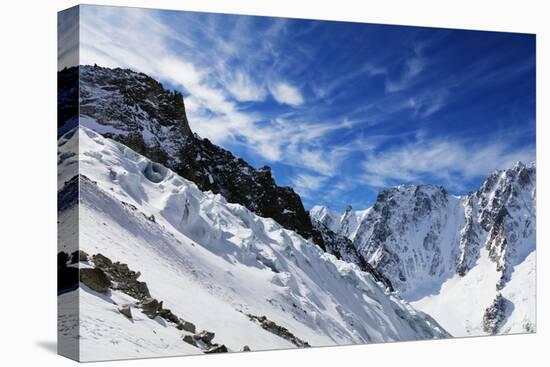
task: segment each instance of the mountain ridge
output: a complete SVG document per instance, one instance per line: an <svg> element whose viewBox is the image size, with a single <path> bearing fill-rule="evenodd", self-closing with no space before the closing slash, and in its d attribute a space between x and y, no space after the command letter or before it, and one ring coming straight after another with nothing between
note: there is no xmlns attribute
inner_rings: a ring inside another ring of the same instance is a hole
<svg viewBox="0 0 550 367"><path fill-rule="evenodd" d="M268 166L256 169L240 158L192 132L187 119L183 97L179 92L165 89L162 84L145 74L119 68L106 68L95 65L81 65L58 72L59 90L58 95L65 97L59 100L58 128L62 131L65 124L69 124L78 116L80 124L122 143L143 155L174 170L184 177L193 181L203 190L222 194L228 201L241 204L262 216L272 218L287 228L298 232L306 238L312 238L323 248L322 238L313 228L308 214L304 208L301 199L292 188L277 186ZM75 98L79 100L80 111L73 109ZM73 87L76 79L79 83L77 88Z"/></svg>
<svg viewBox="0 0 550 367"><path fill-rule="evenodd" d="M512 168L496 170L485 177L478 190L462 196L451 195L442 186L428 185L402 185L381 191L372 207L355 213L350 206L342 215L318 205L312 212L312 220L331 224L336 232L351 239L360 254L375 268L391 282L404 298L421 307L426 303L431 315L440 314L441 305L435 306L435 299L446 302L443 290L449 288L448 294L452 294L464 284L472 281L468 273L477 268L484 267L484 274L476 269L477 279L483 276L484 297L493 294L493 298L485 300L486 305L476 305L475 318L487 313L495 313L513 320L517 317L498 308L508 304L518 307L523 303L531 304L534 300L534 295L512 302L502 296L502 291L514 299L519 292L507 290L508 284L521 273L532 273L535 263L528 257L535 253L536 163L517 162ZM481 328L482 324L489 325L480 319L475 325L465 325L447 328L454 335L461 335L479 331L497 333L506 330L533 330L534 319L530 315L528 320L520 320L501 330L498 325L507 325L504 318L501 323L488 322L493 326ZM528 277L512 282L514 288L520 281L531 290ZM516 269L525 269L516 274ZM483 320L494 320L488 316Z"/></svg>

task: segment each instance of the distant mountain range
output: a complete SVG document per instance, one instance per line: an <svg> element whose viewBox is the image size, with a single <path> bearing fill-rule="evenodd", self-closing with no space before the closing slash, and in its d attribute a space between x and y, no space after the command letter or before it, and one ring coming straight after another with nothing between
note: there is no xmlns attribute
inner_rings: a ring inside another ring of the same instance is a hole
<svg viewBox="0 0 550 367"><path fill-rule="evenodd" d="M350 207L342 214L323 206L315 206L311 211L312 220L351 240L359 255L392 283L393 287L405 298L422 309L428 310L454 335L468 335L481 333L504 333L529 331L534 327L536 224L536 163L524 164L519 162L512 168L494 172L486 177L478 191L459 197L449 194L442 186L422 185L404 185L382 191L371 208L356 212ZM490 323L493 303L503 309L499 321ZM442 314L449 314L448 318L456 318L455 308L466 316L463 320L444 323ZM472 277L478 277L472 285ZM451 300L446 297L459 298Z"/></svg>

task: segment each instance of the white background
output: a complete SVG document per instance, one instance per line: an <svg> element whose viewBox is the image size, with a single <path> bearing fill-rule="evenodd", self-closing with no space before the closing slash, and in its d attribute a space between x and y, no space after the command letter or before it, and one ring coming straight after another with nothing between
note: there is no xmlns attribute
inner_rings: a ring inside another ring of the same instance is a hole
<svg viewBox="0 0 550 367"><path fill-rule="evenodd" d="M0 151L0 364L4 366L24 365L49 366L67 366L75 363L55 355L56 341L56 25L56 11L77 4L73 1L37 1L11 0L2 2L0 25L1 29L0 56ZM318 1L251 0L135 1L96 1L99 4L124 5L191 10L384 23L537 33L537 97L538 269L538 333L534 335L491 337L345 347L319 348L305 351L299 350L113 362L117 366L219 366L256 366L366 365L477 366L523 366L548 364L550 360L550 330L548 312L548 280L549 252L546 248L549 235L548 200L549 131L548 124L549 108L550 28L544 1L422 1L362 1L342 0L322 2Z"/></svg>

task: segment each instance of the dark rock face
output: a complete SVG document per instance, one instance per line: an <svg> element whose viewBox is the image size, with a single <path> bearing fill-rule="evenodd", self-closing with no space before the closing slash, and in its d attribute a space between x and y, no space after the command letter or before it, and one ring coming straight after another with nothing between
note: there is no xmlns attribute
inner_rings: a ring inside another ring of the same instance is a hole
<svg viewBox="0 0 550 367"><path fill-rule="evenodd" d="M491 306L486 309L483 317L482 326L484 331L493 335L497 333L499 329L506 319L508 309L514 305L499 293L494 300Z"/></svg>
<svg viewBox="0 0 550 367"><path fill-rule="evenodd" d="M111 281L103 271L97 268L90 269L86 268L84 269L80 269L80 281L87 286L93 290L102 293L106 293L111 285Z"/></svg>
<svg viewBox="0 0 550 367"><path fill-rule="evenodd" d="M81 66L60 71L59 79L69 78L80 72L80 123L93 129L107 137L118 141L152 160L172 169L179 175L196 183L199 188L204 191L210 190L224 196L228 202L241 204L262 217L272 218L286 228L297 232L306 238L311 238L323 248L322 236L313 229L309 216L303 206L301 199L290 187L277 187L269 167L256 169L231 153L192 133L187 120L182 94L166 90L161 84L144 74L125 69L112 69L93 66ZM69 122L61 116L58 128ZM159 175L150 175L154 179L159 179ZM74 93L70 91L60 91L59 93ZM59 84L62 89L66 84ZM73 114L68 112L62 116Z"/></svg>
<svg viewBox="0 0 550 367"><path fill-rule="evenodd" d="M502 274L496 289L502 289L510 278L513 266L517 260L516 256L524 251L525 241L531 238L534 242L536 219L535 192L536 188L536 168L534 164L526 165L519 161L513 168L495 172L486 178L476 196L478 211L479 224L486 236L485 246L489 253L490 259L497 264L497 268Z"/></svg>

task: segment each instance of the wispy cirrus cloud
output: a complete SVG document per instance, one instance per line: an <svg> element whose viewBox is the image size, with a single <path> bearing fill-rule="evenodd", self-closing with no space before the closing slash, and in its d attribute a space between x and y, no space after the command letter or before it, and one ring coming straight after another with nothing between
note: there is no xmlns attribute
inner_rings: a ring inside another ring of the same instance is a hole
<svg viewBox="0 0 550 367"><path fill-rule="evenodd" d="M296 106L300 105L304 103L304 99L299 89L292 85L287 82L275 82L268 87L270 91L276 101L283 104L287 104L291 106Z"/></svg>
<svg viewBox="0 0 550 367"><path fill-rule="evenodd" d="M517 146L512 140L498 139L491 141L477 141L469 139L444 138L433 138L421 137L408 143L398 145L392 148L367 153L362 164L363 172L359 179L371 187L383 188L403 183L431 183L435 181L459 192L463 192L466 188L463 183L476 177L486 175L496 169L503 169L512 167L517 161L530 162L535 159L535 152L534 145L526 146Z"/></svg>
<svg viewBox="0 0 550 367"><path fill-rule="evenodd" d="M324 183L327 179L327 177L317 175L305 174L299 174L292 178L293 186L298 193L305 198L311 198L314 193L321 189Z"/></svg>
<svg viewBox="0 0 550 367"><path fill-rule="evenodd" d="M400 76L395 79L391 77L387 78L386 83L386 92L396 92L401 91L409 87L413 83L415 78L424 70L426 66L426 62L422 56L416 55L409 59L405 60L403 70Z"/></svg>
<svg viewBox="0 0 550 367"><path fill-rule="evenodd" d="M169 86L184 92L187 113L193 130L254 163L272 165L278 181L294 186L310 205L325 201L365 203L372 199L377 189L401 183L438 182L460 191L471 188L472 182L496 168L503 168L518 160L534 160L534 53L529 55L530 40L486 32L482 35L442 30L366 25L259 17L148 10L144 9L83 6L81 16L80 63L130 68L150 75ZM516 135L502 132L511 126L530 132L520 139Z"/></svg>

